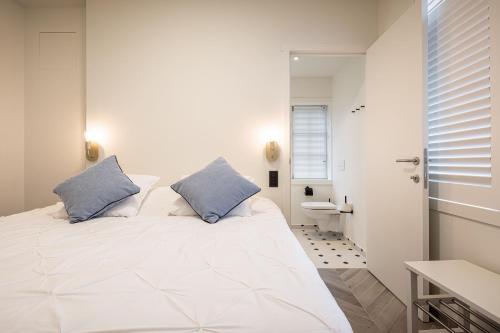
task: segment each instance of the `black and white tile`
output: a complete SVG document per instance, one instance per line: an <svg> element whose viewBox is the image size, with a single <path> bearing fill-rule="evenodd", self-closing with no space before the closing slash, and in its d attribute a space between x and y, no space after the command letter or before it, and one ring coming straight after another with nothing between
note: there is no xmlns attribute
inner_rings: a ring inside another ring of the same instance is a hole
<svg viewBox="0 0 500 333"><path fill-rule="evenodd" d="M349 240L345 239L341 234L330 232L323 232L314 227L292 227L292 231L304 249L306 253L318 268L366 268L366 259Z"/></svg>

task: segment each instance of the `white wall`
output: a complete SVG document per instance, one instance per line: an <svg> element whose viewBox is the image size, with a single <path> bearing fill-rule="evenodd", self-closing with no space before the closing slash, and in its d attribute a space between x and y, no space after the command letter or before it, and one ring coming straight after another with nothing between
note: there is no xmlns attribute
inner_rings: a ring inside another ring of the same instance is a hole
<svg viewBox="0 0 500 333"><path fill-rule="evenodd" d="M430 256L432 260L441 259L441 260L458 259L464 259L490 270L500 274L500 262L498 258L500 234L500 228L490 225L447 214L433 210L430 210L430 237L431 249Z"/></svg>
<svg viewBox="0 0 500 333"><path fill-rule="evenodd" d="M318 180L292 180L290 190L290 224L295 225L313 225L317 223L304 215L301 209L301 203L307 201L318 201L327 202L330 198L333 202L333 197L332 184L331 180L322 181ZM331 98L332 92L332 77L292 77L290 81L290 91L291 105L300 104L328 104L330 109L332 102ZM313 196L305 196L305 186L313 187ZM332 119L331 114L332 110L329 110L330 114L330 119Z"/></svg>
<svg viewBox="0 0 500 333"><path fill-rule="evenodd" d="M378 34L381 35L413 4L415 0L377 0L378 4Z"/></svg>
<svg viewBox="0 0 500 333"><path fill-rule="evenodd" d="M347 61L335 75L332 82L333 116L333 189L336 202L344 203L344 196L348 196L348 202L353 204L354 214L342 214L345 224L345 235L360 247L366 250L366 226L365 207L362 175L364 166L363 157L363 127L362 123L365 111L363 109L355 113L350 112L355 108L364 105L365 56L357 56Z"/></svg>
<svg viewBox="0 0 500 333"><path fill-rule="evenodd" d="M0 39L1 43L0 52L0 140L1 144L0 151L0 204L0 216L20 212L24 207L24 83L24 43L24 15L23 8L13 0L0 0Z"/></svg>
<svg viewBox="0 0 500 333"><path fill-rule="evenodd" d="M316 98L319 99L331 99L332 89L332 77L292 77L290 81L290 97L295 100L303 98L308 100Z"/></svg>
<svg viewBox="0 0 500 333"><path fill-rule="evenodd" d="M265 1L223 0L219 1L183 0L170 1L156 0L87 0L87 127L104 127L107 137L102 141L106 155L116 154L125 171L150 173L161 176L163 185L171 183L183 174L197 170L219 155L225 156L236 169L255 178L263 188L263 193L282 207L289 199L284 183L288 182L288 148L286 142L289 99L288 73L289 69L287 49L304 50L330 50L334 52L364 52L376 37L376 2L361 0L325 0ZM280 143L283 148L282 158L272 166L264 159L264 142L260 139L261 131L268 127L275 127L280 134ZM280 170L280 189L267 188L267 172L270 168Z"/></svg>
<svg viewBox="0 0 500 333"><path fill-rule="evenodd" d="M27 209L42 207L55 202L57 198L51 191L61 181L81 171L84 166L84 149L83 140L84 116L83 37L83 9L77 7L55 8L34 8L30 7L25 10L26 25L25 30L25 145L25 201Z"/></svg>

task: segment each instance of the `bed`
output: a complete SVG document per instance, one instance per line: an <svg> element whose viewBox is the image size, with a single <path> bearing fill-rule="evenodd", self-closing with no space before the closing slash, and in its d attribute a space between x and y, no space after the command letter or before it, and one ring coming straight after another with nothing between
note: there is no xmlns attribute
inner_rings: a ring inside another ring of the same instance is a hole
<svg viewBox="0 0 500 333"><path fill-rule="evenodd" d="M268 199L256 196L252 201L252 217L228 217L215 224L208 224L195 217L168 216L169 202L176 198L169 188L158 188L146 199L139 215L131 218L100 218L83 223L71 224L54 216L62 204L6 217L0 218L0 332L218 332L222 333L279 332L352 332L349 323L290 230L278 207Z"/></svg>

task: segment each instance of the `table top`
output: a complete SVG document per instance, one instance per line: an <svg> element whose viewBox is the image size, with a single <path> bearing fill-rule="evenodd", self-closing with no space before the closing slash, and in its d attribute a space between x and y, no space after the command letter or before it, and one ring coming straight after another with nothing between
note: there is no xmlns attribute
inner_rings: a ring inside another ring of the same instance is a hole
<svg viewBox="0 0 500 333"><path fill-rule="evenodd" d="M411 271L423 277L447 293L477 309L495 321L500 322L500 275L487 270L464 260L443 260L441 261L421 261L405 262L406 268Z"/></svg>

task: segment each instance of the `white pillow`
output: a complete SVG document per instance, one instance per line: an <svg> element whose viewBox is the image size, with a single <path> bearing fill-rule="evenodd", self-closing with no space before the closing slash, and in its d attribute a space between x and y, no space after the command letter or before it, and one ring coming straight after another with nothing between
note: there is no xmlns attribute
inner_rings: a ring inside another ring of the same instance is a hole
<svg viewBox="0 0 500 333"><path fill-rule="evenodd" d="M105 212L102 216L107 217L131 217L137 215L141 207L143 201L151 189L160 179L159 177L147 175L127 175L131 180L135 184L141 188L140 192L126 199L125 200L109 210Z"/></svg>
<svg viewBox="0 0 500 333"><path fill-rule="evenodd" d="M175 209L177 206L174 205L174 201L180 196L168 186L159 186L152 189L143 203L138 215L143 216L169 216L169 212Z"/></svg>
<svg viewBox="0 0 500 333"><path fill-rule="evenodd" d="M140 187L140 192L127 198L122 202L104 213L102 217L131 217L137 215L141 207L142 203L153 186L159 181L159 177L147 175L127 175L135 185ZM69 219L64 206L59 210L49 214L56 219Z"/></svg>
<svg viewBox="0 0 500 333"><path fill-rule="evenodd" d="M188 203L183 197L179 197L174 201L175 209L169 212L169 215L174 216L199 216L191 207ZM251 204L250 199L246 199L241 203L234 208L228 213L227 213L225 217L236 216L247 217L252 216Z"/></svg>
<svg viewBox="0 0 500 333"><path fill-rule="evenodd" d="M62 202L59 202L55 204L62 206L58 209L52 212L51 212L47 214L51 216L55 219L59 219L68 220L68 215Z"/></svg>

